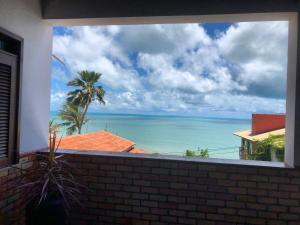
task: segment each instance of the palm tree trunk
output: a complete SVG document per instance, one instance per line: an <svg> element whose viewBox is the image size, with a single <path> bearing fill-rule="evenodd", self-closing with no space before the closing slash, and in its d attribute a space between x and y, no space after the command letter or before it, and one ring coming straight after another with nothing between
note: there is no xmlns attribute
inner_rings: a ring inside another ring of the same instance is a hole
<svg viewBox="0 0 300 225"><path fill-rule="evenodd" d="M78 129L78 134L81 134L81 131L84 120L88 109L90 103L89 103L85 106L82 116Z"/></svg>

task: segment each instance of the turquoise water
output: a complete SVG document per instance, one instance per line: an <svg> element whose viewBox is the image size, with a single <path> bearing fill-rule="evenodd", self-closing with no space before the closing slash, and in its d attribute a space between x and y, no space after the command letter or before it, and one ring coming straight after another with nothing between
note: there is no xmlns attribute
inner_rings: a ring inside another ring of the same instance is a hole
<svg viewBox="0 0 300 225"><path fill-rule="evenodd" d="M111 132L131 140L135 142L137 147L144 149L148 153L154 153L176 155L183 155L186 149L195 150L199 148L209 148L210 157L216 158L239 159L238 149L240 145L240 138L236 137L232 133L239 130L249 129L252 121L243 119L234 119L191 117L172 116L140 115L114 114L102 114L90 113L88 116L89 121L81 131L88 132L106 129ZM51 113L51 117L58 120L56 113Z"/></svg>

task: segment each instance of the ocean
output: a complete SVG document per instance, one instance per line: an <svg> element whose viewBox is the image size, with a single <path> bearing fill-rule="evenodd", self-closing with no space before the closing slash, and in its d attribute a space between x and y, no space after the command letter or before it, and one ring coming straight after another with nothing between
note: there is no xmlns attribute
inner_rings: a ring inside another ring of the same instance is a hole
<svg viewBox="0 0 300 225"><path fill-rule="evenodd" d="M82 132L84 133L101 130L105 129L113 133L128 139L136 143L136 146L144 150L148 153L166 154L173 155L183 155L187 149L193 150L202 149L208 149L209 155L212 158L239 159L239 154L240 138L231 134L236 131L248 129L251 127L251 120L245 119L210 118L193 116L189 117L183 116L169 116L147 115L117 114L111 114L89 113L87 116L88 120L87 124L83 127ZM56 112L51 112L51 118L59 122L59 119Z"/></svg>

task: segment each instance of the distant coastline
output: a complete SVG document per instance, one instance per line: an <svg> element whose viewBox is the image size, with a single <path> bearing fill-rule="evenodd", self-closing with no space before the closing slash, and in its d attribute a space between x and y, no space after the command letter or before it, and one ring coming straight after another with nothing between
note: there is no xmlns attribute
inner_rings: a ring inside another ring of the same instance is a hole
<svg viewBox="0 0 300 225"><path fill-rule="evenodd" d="M192 149L196 150L200 148L208 148L212 158L218 158L239 159L238 148L240 144L239 138L235 137L232 133L238 130L244 130L249 128L251 123L251 119L229 118L217 118L200 116L162 115L123 114L111 113L88 113L89 122L83 128L84 133L102 130L106 130L135 142L137 147L144 149L149 153L177 155L183 155L186 149ZM56 111L50 113L51 118L59 121Z"/></svg>

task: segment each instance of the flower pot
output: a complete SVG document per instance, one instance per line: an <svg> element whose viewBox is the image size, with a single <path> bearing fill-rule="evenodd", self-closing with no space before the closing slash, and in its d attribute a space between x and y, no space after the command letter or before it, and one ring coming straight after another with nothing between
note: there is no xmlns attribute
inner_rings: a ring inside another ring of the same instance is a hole
<svg viewBox="0 0 300 225"><path fill-rule="evenodd" d="M26 225L66 225L66 213L64 209L63 202L61 198L50 198L45 201L39 205L37 205L37 201L32 201L27 205L26 210Z"/></svg>

